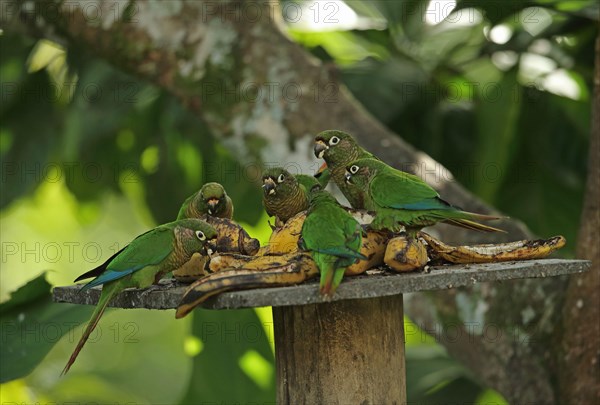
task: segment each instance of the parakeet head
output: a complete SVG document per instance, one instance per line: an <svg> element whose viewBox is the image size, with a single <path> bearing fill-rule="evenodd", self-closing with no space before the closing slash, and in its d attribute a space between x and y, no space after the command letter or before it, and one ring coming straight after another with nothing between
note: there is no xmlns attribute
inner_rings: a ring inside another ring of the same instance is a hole
<svg viewBox="0 0 600 405"><path fill-rule="evenodd" d="M219 183L211 182L203 185L198 194L195 202L197 210L200 212L208 213L209 215L218 217L222 214L227 211L228 198L225 189Z"/></svg>
<svg viewBox="0 0 600 405"><path fill-rule="evenodd" d="M189 258L196 252L206 255L212 255L215 249L217 236L217 231L210 224L198 219L191 218L177 221L175 224L174 232L177 243L184 251Z"/></svg>
<svg viewBox="0 0 600 405"><path fill-rule="evenodd" d="M265 170L262 177L263 185L264 199L275 198L282 196L294 195L299 186L298 180L293 175L283 168L277 167L275 168L270 168Z"/></svg>
<svg viewBox="0 0 600 405"><path fill-rule="evenodd" d="M365 159L360 159L349 163L345 168L345 182L350 185L352 185L364 190L378 172L381 167L385 166L384 162L375 159L367 158Z"/></svg>
<svg viewBox="0 0 600 405"><path fill-rule="evenodd" d="M316 204L321 204L325 202L336 204L338 204L337 200L332 194L327 191L320 188L314 188L309 195L309 201L313 209Z"/></svg>
<svg viewBox="0 0 600 405"><path fill-rule="evenodd" d="M298 182L301 186L303 186L307 193L311 193L321 189L323 188L321 184L318 180L318 179L313 176L299 174L295 176L295 177Z"/></svg>
<svg viewBox="0 0 600 405"><path fill-rule="evenodd" d="M337 130L327 130L318 134L315 139L314 153L317 158L322 158L330 165L338 165L348 163L357 158L360 153L361 149L354 139L347 133Z"/></svg>

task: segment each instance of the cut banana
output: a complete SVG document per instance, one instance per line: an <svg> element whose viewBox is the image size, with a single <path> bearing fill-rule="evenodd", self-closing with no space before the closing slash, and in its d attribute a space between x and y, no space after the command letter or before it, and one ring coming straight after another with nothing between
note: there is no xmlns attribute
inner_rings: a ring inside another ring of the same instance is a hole
<svg viewBox="0 0 600 405"><path fill-rule="evenodd" d="M391 270L398 272L404 272L416 270L425 266L428 261L427 251L425 245L416 238L408 238L405 236L397 236L397 237L390 239L386 248L384 262Z"/></svg>
<svg viewBox="0 0 600 405"><path fill-rule="evenodd" d="M248 255L255 255L261 246L258 240L250 237L243 227L231 220L225 218L207 217L206 222L216 229L217 233L216 251L221 253L224 252L238 253Z"/></svg>

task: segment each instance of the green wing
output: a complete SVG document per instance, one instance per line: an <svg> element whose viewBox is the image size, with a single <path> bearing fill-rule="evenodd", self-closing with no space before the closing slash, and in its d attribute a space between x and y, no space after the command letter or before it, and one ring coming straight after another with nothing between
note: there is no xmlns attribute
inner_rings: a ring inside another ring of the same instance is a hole
<svg viewBox="0 0 600 405"><path fill-rule="evenodd" d="M390 168L385 171L377 174L369 186L370 196L376 204L382 207L401 209L418 210L441 209L452 209L452 207L439 198L439 194L431 187L418 177L414 175Z"/></svg>
<svg viewBox="0 0 600 405"><path fill-rule="evenodd" d="M362 244L362 229L359 223L350 215L348 213L344 212L346 214L343 219L345 226L345 230L346 240L345 245L350 249L357 252L361 250L360 249Z"/></svg>
<svg viewBox="0 0 600 405"><path fill-rule="evenodd" d="M330 207L333 209L322 210L308 215L303 225L302 234L306 248L309 250L334 256L352 258L363 258L357 251L360 247L360 230L355 227L349 222L335 208L339 207ZM347 214L341 207L343 214ZM358 237L358 243L355 241ZM355 222L353 218L350 219Z"/></svg>
<svg viewBox="0 0 600 405"><path fill-rule="evenodd" d="M106 270L100 275L83 287L84 290L118 279L133 273L147 266L159 264L173 251L174 236L172 227L158 227L137 237L125 248L106 266Z"/></svg>

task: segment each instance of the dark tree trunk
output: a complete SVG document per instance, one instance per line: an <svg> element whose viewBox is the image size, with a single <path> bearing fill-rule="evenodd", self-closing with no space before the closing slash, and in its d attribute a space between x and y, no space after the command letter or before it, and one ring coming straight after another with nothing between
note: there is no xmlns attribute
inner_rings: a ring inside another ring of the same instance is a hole
<svg viewBox="0 0 600 405"><path fill-rule="evenodd" d="M560 380L561 403L578 404L600 404L600 35L596 41L594 84L594 97L592 105L592 120L588 168L588 176L578 239L577 252L578 258L592 260L592 267L589 272L570 278L567 289L565 304L563 310L563 336L560 348Z"/></svg>

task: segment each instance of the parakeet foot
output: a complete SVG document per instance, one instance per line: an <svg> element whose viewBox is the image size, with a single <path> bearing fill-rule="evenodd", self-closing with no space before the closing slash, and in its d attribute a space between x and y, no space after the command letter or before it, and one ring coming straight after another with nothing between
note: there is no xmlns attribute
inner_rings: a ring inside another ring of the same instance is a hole
<svg viewBox="0 0 600 405"><path fill-rule="evenodd" d="M162 288L163 287L157 284L153 284L140 293L140 297L144 297L150 293L154 291L158 290Z"/></svg>
<svg viewBox="0 0 600 405"><path fill-rule="evenodd" d="M170 277L168 278L164 278L161 280L164 282L159 285L166 285L170 286L178 283L177 279L174 278L174 277Z"/></svg>

